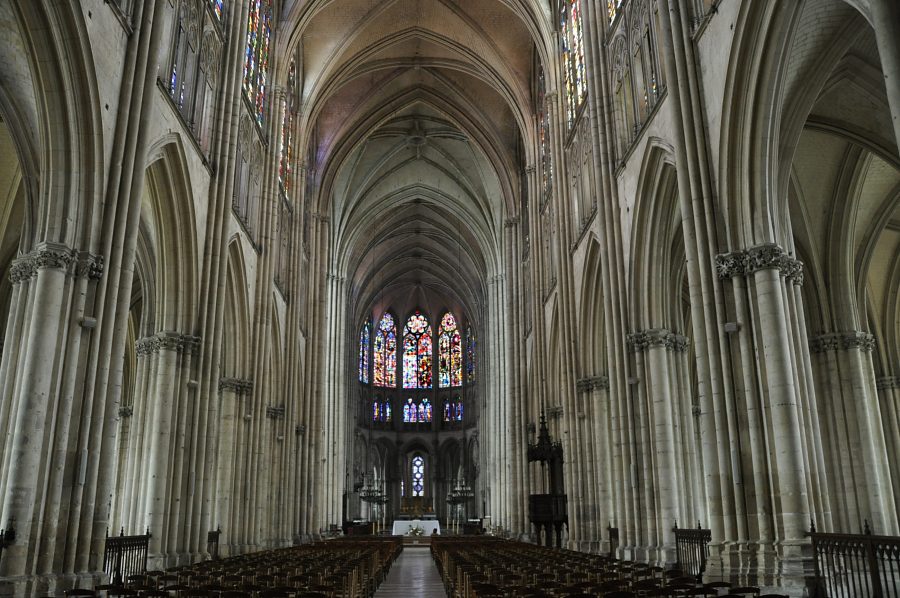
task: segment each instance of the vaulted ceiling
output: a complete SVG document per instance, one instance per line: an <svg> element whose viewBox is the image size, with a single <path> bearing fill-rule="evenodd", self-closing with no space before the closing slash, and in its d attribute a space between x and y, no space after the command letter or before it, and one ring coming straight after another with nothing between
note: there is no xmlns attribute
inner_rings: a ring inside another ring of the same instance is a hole
<svg viewBox="0 0 900 598"><path fill-rule="evenodd" d="M545 2L526 0L286 0L282 23L290 32L281 51L296 51L302 62L303 129L314 133L307 143L320 190L318 211L331 217L335 274L348 278L355 321L390 304L397 309L456 307L477 322L485 304L488 279L499 272L504 220L518 212L521 201L520 181L526 164L533 117L532 80L538 40L545 39L551 22Z"/></svg>

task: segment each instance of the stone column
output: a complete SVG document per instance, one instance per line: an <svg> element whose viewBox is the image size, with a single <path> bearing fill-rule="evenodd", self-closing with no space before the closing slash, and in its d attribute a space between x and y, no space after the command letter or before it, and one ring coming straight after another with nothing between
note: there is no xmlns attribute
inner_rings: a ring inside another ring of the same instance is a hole
<svg viewBox="0 0 900 598"><path fill-rule="evenodd" d="M221 527L225 541L220 546L220 554L223 558L238 553L238 520L235 503L240 497L237 491L235 475L238 443L237 439L240 422L243 418L242 399L250 394L253 386L252 381L234 378L222 378L219 383L220 407L220 419L218 423L218 443L216 461L216 502L212 525L217 528Z"/></svg>
<svg viewBox="0 0 900 598"><path fill-rule="evenodd" d="M900 376L878 378L876 381L876 385L884 430L884 434L887 444L887 451L894 496L895 512L900 511L900 438L897 433L900 428Z"/></svg>
<svg viewBox="0 0 900 598"><path fill-rule="evenodd" d="M751 334L747 341L756 344L750 356L755 362L744 364L745 372L754 367L756 378L750 382L760 389L761 424L765 437L765 447L769 455L766 468L774 483L770 499L774 504L773 525L779 531L778 558L775 568L776 579L786 587L804 584L809 568L807 535L811 512L807 486L809 471L805 457L807 447L803 446L802 415L802 399L795 374L794 347L791 342L791 329L797 324L791 318L786 300L785 284L792 285L783 279L781 271L790 267L789 260L781 248L773 244L765 244L731 254L716 256L720 273L746 277L746 288L741 279L734 283L735 294L743 301L745 294L751 320L741 334Z"/></svg>
<svg viewBox="0 0 900 598"><path fill-rule="evenodd" d="M8 448L9 454L4 485L4 502L0 522L14 522L17 533L16 542L4 551L0 574L8 576L28 575L35 550L40 544L40 518L35 518L35 512L43 512L43 488L48 476L47 452L52 449L52 430L59 401L57 385L62 365L60 351L70 327L68 306L71 293L69 268L74 258L72 250L60 244L43 243L27 256L16 261L13 267L12 280L27 289L28 299L23 306L26 314L23 323L24 336L18 352L20 361L16 379L18 383L12 394Z"/></svg>
<svg viewBox="0 0 900 598"><path fill-rule="evenodd" d="M811 340L810 349L817 353L835 352L833 358L826 358L836 385L830 384L828 379L821 381L830 392L830 400L834 406L841 405L841 409L832 412L834 417L844 420L847 425L837 433L846 436L846 441L837 441L848 448L845 458L850 460L843 470L852 476L853 483L845 488L844 500L836 504L844 504L848 512L842 519L851 529L836 530L845 533L860 533L865 519L869 521L875 533L889 535L897 533L896 499L892 483L889 459L885 459L897 428L885 428L871 356L871 352L875 347L875 339L871 334L859 331L846 331L821 335Z"/></svg>

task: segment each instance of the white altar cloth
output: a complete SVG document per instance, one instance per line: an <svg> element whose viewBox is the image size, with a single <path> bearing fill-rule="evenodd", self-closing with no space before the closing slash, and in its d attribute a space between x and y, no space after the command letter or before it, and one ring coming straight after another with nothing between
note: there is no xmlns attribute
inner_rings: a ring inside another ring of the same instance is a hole
<svg viewBox="0 0 900 598"><path fill-rule="evenodd" d="M394 520L393 525L392 534L396 536L399 535L407 535L409 530L410 529L417 526L423 529L422 536L430 536L434 532L440 535L440 525L438 520Z"/></svg>

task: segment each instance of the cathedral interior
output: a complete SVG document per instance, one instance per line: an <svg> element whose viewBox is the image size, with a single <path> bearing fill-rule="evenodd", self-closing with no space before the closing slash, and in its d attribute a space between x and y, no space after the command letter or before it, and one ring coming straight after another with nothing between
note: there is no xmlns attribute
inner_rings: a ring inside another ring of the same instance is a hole
<svg viewBox="0 0 900 598"><path fill-rule="evenodd" d="M451 597L494 596L458 590L446 573L482 549L546 563L628 563L624 570L684 570L698 556L697 583L723 582L796 596L886 596L900 590L900 7L896 0L0 0L0 312L0 596L45 597L111 582L124 571L110 550L141 550L141 571L181 571L208 562L370 545L379 568L423 528ZM868 578L871 589L838 593L856 577ZM855 570L849 555L864 546L868 566ZM321 596L370 596L345 589Z"/></svg>

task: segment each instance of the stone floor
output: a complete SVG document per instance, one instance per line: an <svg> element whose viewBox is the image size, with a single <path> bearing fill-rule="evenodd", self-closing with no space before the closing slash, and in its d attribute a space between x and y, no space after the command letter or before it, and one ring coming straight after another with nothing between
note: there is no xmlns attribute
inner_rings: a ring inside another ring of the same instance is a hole
<svg viewBox="0 0 900 598"><path fill-rule="evenodd" d="M405 546L401 555L394 563L387 577L375 594L375 598L411 598L415 597L430 598L444 598L446 594L437 568L432 558L429 547L417 547Z"/></svg>

